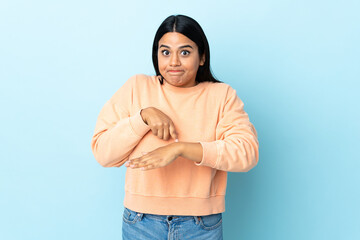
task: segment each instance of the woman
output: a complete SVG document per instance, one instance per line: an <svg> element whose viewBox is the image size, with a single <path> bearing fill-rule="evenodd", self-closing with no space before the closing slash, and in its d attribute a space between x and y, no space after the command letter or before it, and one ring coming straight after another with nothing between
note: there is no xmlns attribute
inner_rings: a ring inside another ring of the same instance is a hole
<svg viewBox="0 0 360 240"><path fill-rule="evenodd" d="M200 25L192 18L182 15L172 15L165 19L157 31L154 39L152 55L156 76L141 74L134 75L107 101L99 114L91 144L95 158L103 167L119 167L123 165L127 168L125 180L125 193L123 219L123 239L222 239L222 214L225 210L225 200L227 172L247 172L258 163L258 143L256 131L243 108L243 104L232 87L215 79L210 72L210 53L207 39Z"/></svg>

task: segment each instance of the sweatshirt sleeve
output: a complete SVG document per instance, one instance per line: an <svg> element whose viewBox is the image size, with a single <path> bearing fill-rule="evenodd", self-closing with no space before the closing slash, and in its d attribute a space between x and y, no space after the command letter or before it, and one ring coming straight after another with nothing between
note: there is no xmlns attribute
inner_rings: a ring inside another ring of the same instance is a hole
<svg viewBox="0 0 360 240"><path fill-rule="evenodd" d="M225 171L234 172L246 172L253 168L258 163L259 155L258 149L259 145L255 128L249 120L248 114L243 109L244 105L233 88L229 87L223 109L222 115L216 127L216 141L208 142L199 141L203 148L203 156L200 163L194 163L198 166L206 166Z"/></svg>
<svg viewBox="0 0 360 240"><path fill-rule="evenodd" d="M127 161L130 154L142 138L150 129L148 125L144 123L140 114L142 109L141 109L131 116L129 115L129 111L125 109L126 104L131 104L131 94L130 83L128 82L123 85L111 99L107 101L99 113L91 143L91 147L96 160L104 167L119 167Z"/></svg>

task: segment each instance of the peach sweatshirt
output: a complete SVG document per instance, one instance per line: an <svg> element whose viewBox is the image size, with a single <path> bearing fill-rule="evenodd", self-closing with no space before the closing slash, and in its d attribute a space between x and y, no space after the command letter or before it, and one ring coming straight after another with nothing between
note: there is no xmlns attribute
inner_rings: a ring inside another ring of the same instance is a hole
<svg viewBox="0 0 360 240"><path fill-rule="evenodd" d="M200 216L225 212L225 198L227 179L227 171L234 172L247 172L256 165L259 157L257 133L243 108L244 104L238 97L235 90L226 83L203 82L188 88L181 88L171 85L165 82L161 85L157 76L150 76L142 74L138 74L129 78L126 82L103 106L98 117L91 143L91 148L96 159L103 167L121 167L127 160L141 156L143 152L148 152L175 141L171 138L165 141L152 134L149 126L142 121L140 110L149 107L156 107L172 119L178 134L179 141L188 142L199 142L203 149L203 156L200 164L188 159L179 157L167 166L146 171L130 168L126 168L124 206L137 212L165 215L185 215Z"/></svg>

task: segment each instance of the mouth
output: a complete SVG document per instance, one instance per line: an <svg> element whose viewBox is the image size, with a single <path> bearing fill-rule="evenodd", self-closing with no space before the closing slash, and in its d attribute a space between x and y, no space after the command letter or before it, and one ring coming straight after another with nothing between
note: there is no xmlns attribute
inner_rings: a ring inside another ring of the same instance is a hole
<svg viewBox="0 0 360 240"><path fill-rule="evenodd" d="M182 72L182 70L170 70L167 72L177 73L178 72Z"/></svg>

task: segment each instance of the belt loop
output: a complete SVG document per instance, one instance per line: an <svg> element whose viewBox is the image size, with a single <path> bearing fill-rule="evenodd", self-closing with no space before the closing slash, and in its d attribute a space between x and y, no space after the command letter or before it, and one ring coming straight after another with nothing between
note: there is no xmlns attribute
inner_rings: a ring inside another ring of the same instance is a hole
<svg viewBox="0 0 360 240"><path fill-rule="evenodd" d="M139 221L141 221L144 215L144 213L142 213L138 212L137 215L139 217Z"/></svg>
<svg viewBox="0 0 360 240"><path fill-rule="evenodd" d="M201 220L200 216L194 216L194 217L196 224L200 224L199 223Z"/></svg>

